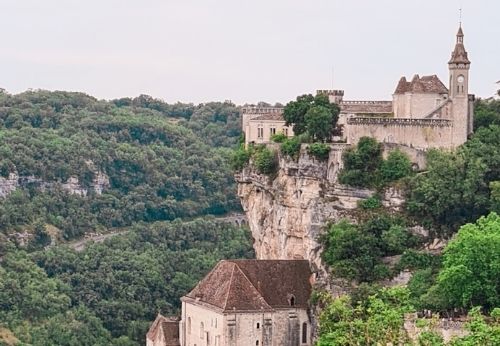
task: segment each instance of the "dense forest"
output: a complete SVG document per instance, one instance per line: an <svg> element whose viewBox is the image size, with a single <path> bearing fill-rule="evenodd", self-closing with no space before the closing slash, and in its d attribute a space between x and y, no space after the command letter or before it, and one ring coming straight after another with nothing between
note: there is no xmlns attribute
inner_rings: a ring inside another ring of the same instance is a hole
<svg viewBox="0 0 500 346"><path fill-rule="evenodd" d="M235 185L228 159L232 148L238 143L241 135L238 108L231 103L169 104L145 95L110 101L102 101L81 93L33 91L12 95L0 90L0 183L5 183L12 173L23 183L0 199L0 345L143 345L147 328L158 312L177 314L180 299L219 259L254 257L248 231L218 221L211 216L239 210ZM48 246L53 239L59 244L78 239L90 232L105 233L118 230L121 234L98 244L89 243L80 253L67 246ZM77 188L87 193L72 192L63 186L70 178L79 180ZM16 235L24 233L30 234L29 244L22 246ZM94 188L99 175L107 178L100 191Z"/></svg>

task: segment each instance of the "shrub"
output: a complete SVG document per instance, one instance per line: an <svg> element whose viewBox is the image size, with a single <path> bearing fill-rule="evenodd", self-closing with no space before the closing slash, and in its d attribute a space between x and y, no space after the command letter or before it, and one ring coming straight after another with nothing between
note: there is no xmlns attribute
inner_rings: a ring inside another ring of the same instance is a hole
<svg viewBox="0 0 500 346"><path fill-rule="evenodd" d="M266 147L261 147L255 152L254 157L254 163L256 168L259 173L268 175L274 173L277 167L277 162L275 153Z"/></svg>
<svg viewBox="0 0 500 346"><path fill-rule="evenodd" d="M380 200L380 197L376 195L375 195L363 200L362 200L358 202L358 206L362 209L366 210L377 209L383 206Z"/></svg>
<svg viewBox="0 0 500 346"><path fill-rule="evenodd" d="M400 254L409 246L410 235L407 230L403 227L399 225L393 225L388 229L383 231L381 239L385 247L386 251L385 251L387 255L395 255Z"/></svg>
<svg viewBox="0 0 500 346"><path fill-rule="evenodd" d="M283 143L287 138L287 136L282 132L280 132L276 134L271 136L271 140L276 143Z"/></svg>
<svg viewBox="0 0 500 346"><path fill-rule="evenodd" d="M250 149L246 149L242 144L238 149L233 152L231 159L231 165L233 169L237 171L241 171L244 167L248 165L250 158L252 154L252 150Z"/></svg>
<svg viewBox="0 0 500 346"><path fill-rule="evenodd" d="M439 256L410 249L405 251L404 251L402 256L397 266L397 270L402 270L407 269L414 270L430 268L438 269L441 264L441 259Z"/></svg>
<svg viewBox="0 0 500 346"><path fill-rule="evenodd" d="M357 147L345 151L343 155L344 168L339 175L339 181L343 184L360 187L374 187L379 185L379 180L378 172L383 160L382 157L382 146L375 139L368 137L362 137L358 143Z"/></svg>
<svg viewBox="0 0 500 346"><path fill-rule="evenodd" d="M288 138L283 141L280 148L282 154L290 157L295 159L297 158L300 151L300 149L301 143L299 138L298 137L294 137L292 138Z"/></svg>
<svg viewBox="0 0 500 346"><path fill-rule="evenodd" d="M404 177L409 176L412 172L412 164L410 160L407 155L400 151L397 149L390 152L387 159L382 162L380 169L380 173L381 177L384 182L390 182L395 181Z"/></svg>
<svg viewBox="0 0 500 346"><path fill-rule="evenodd" d="M322 143L314 143L309 145L307 149L309 154L313 156L319 160L323 160L323 161L328 159L330 150L330 146L328 144Z"/></svg>

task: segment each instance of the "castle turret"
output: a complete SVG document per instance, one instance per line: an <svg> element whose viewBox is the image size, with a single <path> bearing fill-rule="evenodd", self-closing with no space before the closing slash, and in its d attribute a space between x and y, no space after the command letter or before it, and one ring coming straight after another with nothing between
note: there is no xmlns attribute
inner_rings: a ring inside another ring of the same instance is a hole
<svg viewBox="0 0 500 346"><path fill-rule="evenodd" d="M467 136L472 132L472 123L473 111L472 106L473 96L468 94L470 61L464 46L464 35L461 24L456 37L456 43L449 62L448 61L450 78L449 91L449 98L452 102L452 112L453 128L452 143L454 147L462 144L467 140Z"/></svg>

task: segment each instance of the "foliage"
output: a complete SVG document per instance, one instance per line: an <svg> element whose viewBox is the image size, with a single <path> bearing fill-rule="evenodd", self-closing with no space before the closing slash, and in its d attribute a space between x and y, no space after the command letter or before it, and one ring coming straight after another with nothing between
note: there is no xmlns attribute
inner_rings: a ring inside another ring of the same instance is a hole
<svg viewBox="0 0 500 346"><path fill-rule="evenodd" d="M420 346L444 346L445 344L443 339L440 335L435 332L429 331L424 331L418 336L418 340L417 345Z"/></svg>
<svg viewBox="0 0 500 346"><path fill-rule="evenodd" d="M231 103L208 103L196 106L189 104L170 105L145 95L132 99L123 99L107 102L79 93L38 91L29 91L18 95L2 94L0 98L0 174L5 177L10 173L16 173L21 177L22 187L0 202L0 233L8 234L19 228L35 229L35 223L50 224L61 230L65 238L69 239L82 236L84 232L106 228L131 226L134 222L145 221L172 220L179 217L190 217L206 214L220 214L240 208L235 192L236 188L229 163L230 148L235 146L241 133L238 108ZM71 177L76 177L83 188L90 190L86 196L71 195L60 186ZM100 196L92 191L99 171L109 176L110 185Z"/></svg>
<svg viewBox="0 0 500 346"><path fill-rule="evenodd" d="M178 221L136 225L127 233L108 239L103 243L88 246L80 253L65 247L56 247L29 255L20 251L9 253L0 264L0 323L5 324L21 341L38 345L135 345L142 344L146 330L157 313L174 314L179 310L179 298L194 286L199 279L209 271L218 260L225 258L247 258L253 256L250 237L247 231L209 218L184 222Z"/></svg>
<svg viewBox="0 0 500 346"><path fill-rule="evenodd" d="M320 141L322 142L330 139L331 134L334 124L333 122L334 116L330 109L324 106L316 106L310 108L305 115L304 120L308 133L312 136L313 140Z"/></svg>
<svg viewBox="0 0 500 346"><path fill-rule="evenodd" d="M500 344L500 324L498 320L494 320L491 324L486 323L485 319L481 315L479 307L474 307L469 314L470 321L466 326L470 334L464 337L452 340L450 344L452 346L492 346Z"/></svg>
<svg viewBox="0 0 500 346"><path fill-rule="evenodd" d="M410 176L412 172L412 164L410 160L407 155L402 152L398 149L397 149L390 152L386 160L383 161L381 165L380 170L381 179L385 182L389 182L398 180L404 177Z"/></svg>
<svg viewBox="0 0 500 346"><path fill-rule="evenodd" d="M297 136L293 136L295 137L285 139L281 144L280 149L282 154L285 155L289 156L291 158L295 159L298 157L300 150L301 145L300 138Z"/></svg>
<svg viewBox="0 0 500 346"><path fill-rule="evenodd" d="M406 249L403 253L401 258L397 266L398 270L405 270L403 269L416 270L430 268L437 270L441 267L441 257L437 255L432 254L411 249Z"/></svg>
<svg viewBox="0 0 500 346"><path fill-rule="evenodd" d="M233 152L231 159L231 165L233 170L240 171L246 166L247 166L249 162L252 155L252 151L251 148L246 149L242 143L238 149Z"/></svg>
<svg viewBox="0 0 500 346"><path fill-rule="evenodd" d="M288 137L282 132L280 132L271 136L271 141L275 142L276 143L283 143Z"/></svg>
<svg viewBox="0 0 500 346"><path fill-rule="evenodd" d="M480 305L487 309L491 309L500 306L500 283L499 279L500 269L500 217L496 213L492 213L486 217L482 217L474 224L467 224L461 227L455 238L450 241L444 251L443 260L443 268L437 277L437 286L449 308L469 308Z"/></svg>
<svg viewBox="0 0 500 346"><path fill-rule="evenodd" d="M493 125L487 128L480 128L468 142L454 152L430 151L427 156L427 171L414 177L410 181L410 192L407 202L408 212L422 222L436 229L439 235L445 235L457 230L459 226L468 222L472 222L496 207L497 186L495 182L500 181L500 126Z"/></svg>
<svg viewBox="0 0 500 346"><path fill-rule="evenodd" d="M381 187L388 183L392 182L411 175L412 173L412 167L410 159L404 153L397 149L389 153L387 159L382 159L382 145L373 138L369 137L362 137L355 148L350 148L343 153L344 169L339 174L339 181L344 184L360 187L369 187L367 188Z"/></svg>
<svg viewBox="0 0 500 346"><path fill-rule="evenodd" d="M311 143L307 148L308 153L313 156L317 159L323 161L327 160L329 156L330 148L331 147L327 144L323 143Z"/></svg>
<svg viewBox="0 0 500 346"><path fill-rule="evenodd" d="M323 260L332 267L334 274L338 276L363 282L368 282L385 278L391 273L382 263L382 257L398 254L413 244L411 237L400 220L393 219L384 215L374 217L363 223L356 225L344 220L330 226L327 231L320 239L324 249L322 255Z"/></svg>
<svg viewBox="0 0 500 346"><path fill-rule="evenodd" d="M272 150L264 146L257 148L253 156L253 161L256 168L259 173L268 175L274 173L277 168L277 162L276 153Z"/></svg>
<svg viewBox="0 0 500 346"><path fill-rule="evenodd" d="M403 328L404 314L410 311L408 291L402 288L381 289L375 294L368 297L366 302L353 302L346 296L335 299L331 298L326 302L326 306L321 313L319 320L320 329L317 346L336 345L348 346L385 344L404 344L407 340Z"/></svg>
<svg viewBox="0 0 500 346"><path fill-rule="evenodd" d="M339 181L343 184L362 187L373 187L378 185L378 171L382 163L382 146L375 139L368 137L362 137L358 143L356 148L352 148L345 151L343 155L344 168L339 175Z"/></svg>
<svg viewBox="0 0 500 346"><path fill-rule="evenodd" d="M361 208L365 210L377 209L382 207L382 202L381 204L380 196L376 195L374 195L366 199L364 199L358 202L358 206Z"/></svg>
<svg viewBox="0 0 500 346"><path fill-rule="evenodd" d="M295 135L299 135L308 132L314 138L321 140L328 140L332 130L334 128L338 118L339 108L336 104L330 103L327 95L321 94L315 96L309 95L302 95L297 97L296 101L292 101L287 104L284 109L284 116L287 125L293 125L293 130Z"/></svg>
<svg viewBox="0 0 500 346"><path fill-rule="evenodd" d="M474 131L478 130L481 127L487 127L491 125L500 125L500 100L483 100L479 99L475 102L474 109Z"/></svg>

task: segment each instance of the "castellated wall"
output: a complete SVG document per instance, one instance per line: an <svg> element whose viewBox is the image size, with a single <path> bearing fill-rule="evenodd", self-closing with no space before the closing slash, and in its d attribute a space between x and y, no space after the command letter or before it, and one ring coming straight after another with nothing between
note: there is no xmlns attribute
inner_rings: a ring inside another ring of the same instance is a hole
<svg viewBox="0 0 500 346"><path fill-rule="evenodd" d="M379 118L349 118L347 121L346 135L348 144L357 144L361 137L371 137L383 143L397 143L401 145L422 150L426 150L432 148L451 148L452 144L452 121L444 119L423 119Z"/></svg>

